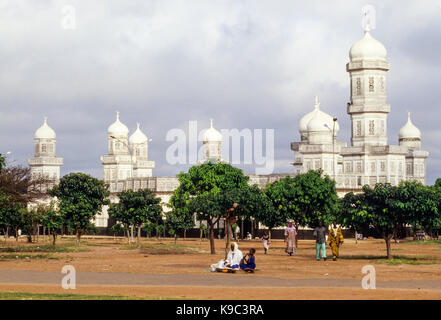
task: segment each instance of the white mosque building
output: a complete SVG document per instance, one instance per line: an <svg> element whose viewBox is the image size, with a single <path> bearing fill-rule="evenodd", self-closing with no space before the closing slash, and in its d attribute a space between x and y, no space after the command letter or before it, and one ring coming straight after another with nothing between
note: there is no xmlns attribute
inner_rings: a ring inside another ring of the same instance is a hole
<svg viewBox="0 0 441 320"><path fill-rule="evenodd" d="M387 116L390 111L390 106L387 102L386 75L389 68L386 49L382 43L372 37L368 25L363 38L353 45L349 53L350 60L346 67L350 80L350 101L347 105L347 111L351 120L351 144L338 140L339 126L337 120L323 111L316 96L313 110L300 119L299 125L300 141L291 143L291 148L294 152L293 173L264 175L249 175L251 184L258 184L262 189L268 183L311 170L321 169L336 181L339 195L343 195L348 192L359 192L363 185L374 185L379 182L395 185L404 180L416 180L426 183L426 159L429 153L421 149L421 132L412 122L409 113L407 122L400 130L398 136L398 145L389 145L387 133ZM118 111L115 122L108 127L108 153L101 157L104 173L104 181L110 185L111 201L118 201L117 193L127 189L137 190L141 188L148 188L162 198L163 203L167 203L179 183L177 177L153 177L153 169L156 164L148 159L148 147L150 140L141 130L139 122L136 129L129 138L129 128L120 121ZM53 178L55 183L59 180L62 158L57 158L55 153L56 135L44 119L44 124L35 132L35 157L28 160L33 176L38 174ZM199 163L210 161L221 161L222 135L214 126L211 119L210 127L205 132L203 140L203 159L199 159ZM103 208L103 213L96 218L95 222L98 227L108 227L107 208ZM164 211L170 210L164 205Z"/></svg>
<svg viewBox="0 0 441 320"><path fill-rule="evenodd" d="M291 142L291 148L295 153L293 166L296 174L306 172L313 169L321 169L336 181L339 194L343 194L350 191L359 191L364 184L372 186L378 183L389 183L396 185L403 180L417 180L425 184L426 178L426 159L429 153L421 149L421 131L412 123L409 112L407 123L400 129L398 137L398 145L389 145L387 134L387 116L390 111L390 106L387 102L386 75L390 65L386 59L387 51L382 43L373 38L367 24L364 37L353 45L349 53L350 60L346 67L350 80L350 101L347 105L347 112L350 116L351 122L351 144L337 140L339 129L338 120L320 110L320 104L316 96L314 109L300 120L299 124L300 142Z"/></svg>

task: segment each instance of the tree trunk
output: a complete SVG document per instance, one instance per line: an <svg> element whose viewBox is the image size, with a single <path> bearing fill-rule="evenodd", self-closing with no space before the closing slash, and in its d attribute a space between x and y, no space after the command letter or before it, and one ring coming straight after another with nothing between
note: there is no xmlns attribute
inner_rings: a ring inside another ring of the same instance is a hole
<svg viewBox="0 0 441 320"><path fill-rule="evenodd" d="M355 232L355 243L358 244L358 234L356 229Z"/></svg>
<svg viewBox="0 0 441 320"><path fill-rule="evenodd" d="M241 219L241 226L240 235L240 239L244 239L243 235L244 223L243 219Z"/></svg>
<svg viewBox="0 0 441 320"><path fill-rule="evenodd" d="M228 254L231 241L232 230L231 226L230 219L226 219L226 223L227 223L226 227L227 231L226 248L225 253L225 259L227 259L227 256Z"/></svg>
<svg viewBox="0 0 441 320"><path fill-rule="evenodd" d="M130 244L131 243L130 238L130 232L128 227L127 230L126 229L128 244Z"/></svg>
<svg viewBox="0 0 441 320"><path fill-rule="evenodd" d="M135 240L134 239L134 227L132 224L130 228L131 236L131 241Z"/></svg>
<svg viewBox="0 0 441 320"><path fill-rule="evenodd" d="M76 233L76 245L79 246L80 244L81 233L80 230L77 230Z"/></svg>
<svg viewBox="0 0 441 320"><path fill-rule="evenodd" d="M214 227L212 223L207 223L209 229L210 239L210 250L211 254L215 254L216 253L215 250L214 233Z"/></svg>
<svg viewBox="0 0 441 320"><path fill-rule="evenodd" d="M177 233L175 233L175 238L174 236L175 240L174 238L175 242L174 240L176 246L177 242Z"/></svg>
<svg viewBox="0 0 441 320"><path fill-rule="evenodd" d="M201 227L200 229L200 243L202 243L202 237L203 233Z"/></svg>
<svg viewBox="0 0 441 320"><path fill-rule="evenodd" d="M52 243L54 247L56 244L56 239L57 235L55 231L52 235L53 237L53 243Z"/></svg>
<svg viewBox="0 0 441 320"><path fill-rule="evenodd" d="M268 231L269 240L271 240L271 234L272 228L269 228Z"/></svg>
<svg viewBox="0 0 441 320"><path fill-rule="evenodd" d="M298 232L299 224L296 224L295 226L296 232L295 243L295 247L298 248L298 237L299 233Z"/></svg>
<svg viewBox="0 0 441 320"><path fill-rule="evenodd" d="M184 229L184 238L183 236L184 240L183 238L184 242L186 239L186 231L188 230Z"/></svg>
<svg viewBox="0 0 441 320"><path fill-rule="evenodd" d="M43 242L45 242L45 236L46 228L47 227L43 226Z"/></svg>
<svg viewBox="0 0 441 320"><path fill-rule="evenodd" d="M391 250L391 241L390 241L393 235L389 235L385 236L386 247L387 251L387 259L392 259Z"/></svg>
<svg viewBox="0 0 441 320"><path fill-rule="evenodd" d="M137 232L137 247L140 248L141 244L140 246L141 231L141 226L138 226L137 229L138 229Z"/></svg>

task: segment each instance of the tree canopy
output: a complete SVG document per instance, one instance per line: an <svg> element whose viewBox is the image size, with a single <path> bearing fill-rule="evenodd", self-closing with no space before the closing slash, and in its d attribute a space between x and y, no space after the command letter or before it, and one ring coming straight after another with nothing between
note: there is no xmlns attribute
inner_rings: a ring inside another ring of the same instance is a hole
<svg viewBox="0 0 441 320"><path fill-rule="evenodd" d="M50 195L58 198L60 211L64 218L66 224L69 229L74 230L77 236L77 243L79 244L81 235L84 231L91 227L91 221L104 205L109 203L107 199L109 195L108 186L101 180L94 178L87 174L81 173L71 173L61 178L59 184L53 187L49 192Z"/></svg>

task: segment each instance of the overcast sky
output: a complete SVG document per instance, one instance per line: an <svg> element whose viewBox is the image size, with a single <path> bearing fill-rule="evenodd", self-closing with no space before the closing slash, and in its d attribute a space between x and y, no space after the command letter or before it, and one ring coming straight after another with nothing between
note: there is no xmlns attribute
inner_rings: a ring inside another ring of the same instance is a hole
<svg viewBox="0 0 441 320"><path fill-rule="evenodd" d="M293 153L290 149L290 141L299 141L298 124L301 117L312 109L315 94L319 95L322 110L337 117L340 125L339 140L350 142L350 119L346 112L346 105L349 100L349 78L345 68L350 47L363 36L361 24L361 8L369 3L376 8L376 28L371 34L386 46L391 69L388 73L388 102L392 105L388 120L389 144L397 144L399 130L407 121L407 111L411 111L413 123L422 130L422 146L431 153L427 161L427 183L432 184L441 174L441 88L441 1L365 1L217 0L94 0L48 1L0 0L0 153L12 151L9 161L23 165L33 154L33 136L45 116L57 135L57 155L64 158L63 174L80 170L102 178L101 156L107 152L107 128L115 119L115 111L120 111L120 119L133 133L137 120L148 137L153 139L149 146L150 160L156 161L155 176L173 176L187 167L167 164L165 156L170 143L165 140L167 131L174 128L187 129L189 120L197 120L201 130L209 125L209 118L214 118L215 128L271 128L275 130L275 172L292 172ZM66 4L75 7L76 30L61 28Z"/></svg>

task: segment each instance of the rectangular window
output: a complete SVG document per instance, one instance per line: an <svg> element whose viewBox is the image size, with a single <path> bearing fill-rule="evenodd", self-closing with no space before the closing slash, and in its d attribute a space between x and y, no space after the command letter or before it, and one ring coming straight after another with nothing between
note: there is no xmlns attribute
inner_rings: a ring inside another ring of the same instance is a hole
<svg viewBox="0 0 441 320"><path fill-rule="evenodd" d="M369 92L374 92L374 77L369 77Z"/></svg>
<svg viewBox="0 0 441 320"><path fill-rule="evenodd" d="M371 162L371 173L374 174L376 173L376 167L375 162Z"/></svg>
<svg viewBox="0 0 441 320"><path fill-rule="evenodd" d="M42 144L41 151L42 152L44 153L47 152L47 148L46 144Z"/></svg>
<svg viewBox="0 0 441 320"><path fill-rule="evenodd" d="M316 160L315 163L315 169L320 169L321 165L320 164L320 160Z"/></svg>
<svg viewBox="0 0 441 320"><path fill-rule="evenodd" d="M50 153L54 152L54 146L51 142L48 146L49 151Z"/></svg>
<svg viewBox="0 0 441 320"><path fill-rule="evenodd" d="M374 130L374 120L369 120L369 133L370 135L374 135L375 131Z"/></svg>
<svg viewBox="0 0 441 320"><path fill-rule="evenodd" d="M356 124L356 136L361 136L361 121L357 121Z"/></svg>
<svg viewBox="0 0 441 320"><path fill-rule="evenodd" d="M361 80L360 78L356 78L356 95L361 95Z"/></svg>
<svg viewBox="0 0 441 320"><path fill-rule="evenodd" d="M381 172L385 172L386 170L386 164L383 160L380 164L381 168Z"/></svg>

